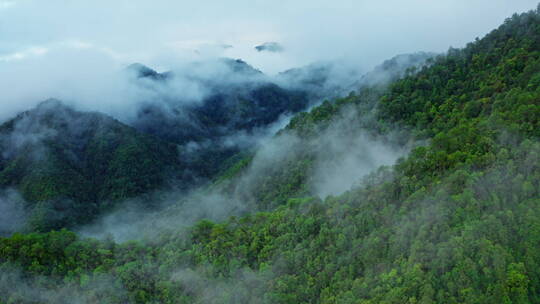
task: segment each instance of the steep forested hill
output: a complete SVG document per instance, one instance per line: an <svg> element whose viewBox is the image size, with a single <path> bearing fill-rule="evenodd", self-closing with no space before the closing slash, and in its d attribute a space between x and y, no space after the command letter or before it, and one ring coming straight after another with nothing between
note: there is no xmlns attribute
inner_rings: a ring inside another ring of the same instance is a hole
<svg viewBox="0 0 540 304"><path fill-rule="evenodd" d="M254 190L256 198L267 199L267 211L230 219L221 223L201 221L186 233L170 232L152 240L119 244L80 238L66 230L41 234L18 234L0 240L0 299L6 302L38 303L43 302L67 303L74 297L86 302L137 303L540 303L540 144L539 140L540 96L540 9L510 18L501 27L461 50L453 49L386 87L363 88L358 94L323 104L309 112L297 115L275 140L291 136L307 144L295 155L284 154L284 165L273 167ZM398 128L397 145L413 140L417 145L393 167L384 167L365 178L349 191L322 200L312 197L309 180L312 149L324 149L328 146L310 145L337 125L344 117L358 123L350 125L373 136L391 135ZM243 172L249 172L254 154L233 165L217 183L231 190Z"/></svg>
<svg viewBox="0 0 540 304"><path fill-rule="evenodd" d="M78 112L56 100L50 100L40 104L37 108L23 113L0 126L0 149L2 156L0 163L0 186L18 189L30 214L29 230L47 230L69 226L89 221L99 214L109 209L114 201L131 197L165 186L168 180L175 177L182 169L177 146L140 133L108 116L98 113Z"/></svg>

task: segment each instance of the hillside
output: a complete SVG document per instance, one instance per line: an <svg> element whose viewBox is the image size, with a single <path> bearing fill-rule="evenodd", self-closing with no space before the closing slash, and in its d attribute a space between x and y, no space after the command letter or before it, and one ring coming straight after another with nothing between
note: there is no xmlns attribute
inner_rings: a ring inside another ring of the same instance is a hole
<svg viewBox="0 0 540 304"><path fill-rule="evenodd" d="M18 189L26 203L24 208L29 210L29 225L26 229L45 231L87 222L111 208L116 201L149 192L160 187L166 187L168 181L177 175L181 168L176 145L164 142L156 138L140 134L136 130L121 123L108 116L98 113L76 111L56 100L50 100L42 103L34 109L23 113L0 126L0 150L3 156L0 162L0 186Z"/></svg>
<svg viewBox="0 0 540 304"><path fill-rule="evenodd" d="M269 151L262 148L233 164L214 184L219 190L254 201L263 211L230 218L220 223L204 220L186 230L167 231L155 238L118 244L110 240L85 239L68 230L16 235L0 239L0 301L20 303L69 303L74 297L88 303L466 303L540 303L540 297L540 132L540 8L534 11L513 16L497 29L462 49L452 49L417 69L409 69L405 75L386 86L367 86L348 97L326 102L306 113L299 113L271 142ZM378 148L353 154L353 159L383 151L388 147L409 151L395 165L382 167L368 175L358 176L351 189L340 194L321 195L313 185L314 169L324 150L343 158L349 158L349 152L331 149L336 138L346 146L364 138ZM259 168L265 174L253 180L250 173Z"/></svg>

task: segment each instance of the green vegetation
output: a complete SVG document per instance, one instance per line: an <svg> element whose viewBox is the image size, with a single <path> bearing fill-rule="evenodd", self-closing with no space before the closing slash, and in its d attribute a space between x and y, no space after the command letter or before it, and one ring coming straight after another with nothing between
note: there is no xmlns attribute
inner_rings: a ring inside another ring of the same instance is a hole
<svg viewBox="0 0 540 304"><path fill-rule="evenodd" d="M262 177L257 197L265 211L216 223L202 220L187 233L166 233L151 241L122 243L82 239L67 230L46 233L18 234L0 240L0 282L24 282L16 285L0 284L0 300L9 303L38 303L50 301L62 302L61 295L74 295L89 302L100 303L496 303L540 303L540 146L539 137L540 97L540 10L509 18L500 28L462 50L450 50L447 56L438 57L427 66L383 88L373 88L337 101L325 103L310 112L298 115L280 135L295 134L308 143L333 121L355 109L358 116L372 114L368 120L358 119L358 127L370 128L374 133L383 134L399 126L427 144L417 148L391 168L383 168L364 179L361 185L337 197L311 198L307 183L310 167L310 146L294 155L286 156L284 164ZM231 186L251 161L249 156L230 168L219 182ZM28 299L28 289L56 292L49 297Z"/></svg>
<svg viewBox="0 0 540 304"><path fill-rule="evenodd" d="M253 143L241 143L240 147L229 137L240 133L254 137L258 128L265 128L285 113L295 113L304 109L309 101L305 92L285 89L269 82L253 82L246 81L233 87L226 87L218 82L205 84L212 93L200 103L179 103L163 109L158 105L141 106L130 127L103 114L77 111L57 100L49 100L5 123L0 126L0 189L13 188L19 191L26 202L25 207L31 215L25 231L48 231L87 223L127 199L143 195L150 196L171 186L184 190L198 186L228 168L226 160L232 159L245 148L251 148ZM160 74L141 65L133 65L129 68L139 72L141 78L148 78L163 85L174 74L170 73ZM240 60L224 60L226 64L231 66L231 74L236 76L257 75L261 73ZM154 201L147 205L159 205ZM0 229L0 235L7 234Z"/></svg>
<svg viewBox="0 0 540 304"><path fill-rule="evenodd" d="M27 204L26 208L31 210L28 230L37 231L47 231L86 222L110 208L115 201L135 196L165 186L165 182L180 166L176 145L170 144L149 136L142 135L131 128L102 114L77 112L61 104L57 101L50 100L31 111L26 112L0 126L2 136L1 151L8 156L0 166L0 185L4 187L13 187L20 191Z"/></svg>

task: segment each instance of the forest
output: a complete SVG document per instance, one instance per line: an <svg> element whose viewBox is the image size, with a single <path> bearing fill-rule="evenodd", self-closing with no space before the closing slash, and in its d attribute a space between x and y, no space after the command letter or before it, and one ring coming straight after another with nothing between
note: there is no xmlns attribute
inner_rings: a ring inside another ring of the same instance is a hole
<svg viewBox="0 0 540 304"><path fill-rule="evenodd" d="M207 181L198 190L203 195L211 193L237 200L247 207L220 220L202 218L191 225L172 225L152 236L119 242L111 236L93 238L77 233L73 223L113 208L86 203L135 196L153 189L187 165L172 159L178 144L151 132L141 133L106 116L65 111L91 126L76 137L85 141L85 149L78 151L74 142L55 140L48 143L60 165L52 168L49 160L28 160L18 157L0 165L0 184L20 187L31 204L43 206L33 213L33 225L0 239L0 304L23 303L419 303L540 303L540 7L531 11L511 16L499 27L461 49L450 48L447 53L430 57L422 64L415 65L381 83L358 80L356 89L342 97L330 98L306 111L306 94L268 85L245 96L269 95L269 102L278 103L275 114L264 110L269 105L243 108L237 104L225 105L244 115L258 115L253 124L269 124L266 114L275 118L289 106L294 114L289 123L268 140L282 147L279 158L264 162L264 149L257 145L228 150L218 156L224 167L202 170ZM333 173L318 165L346 155L334 145L354 146L360 137L374 148L358 151L372 156L376 164L345 190L321 186ZM194 110L198 118L228 125L237 123L218 114L225 111L203 107ZM69 209L66 216L49 223L51 209ZM49 199L63 198L64 193L77 207L66 207ZM9 123L0 126L0 134L14 129ZM94 169L100 172L104 184L96 184ZM71 154L82 155L80 161L70 161ZM203 158L198 164L217 163ZM250 175L258 167L264 174ZM389 163L381 154L398 161ZM55 124L46 118L40 123ZM233 128L253 128L249 124ZM166 209L156 217L172 212ZM182 204L168 208L182 209Z"/></svg>

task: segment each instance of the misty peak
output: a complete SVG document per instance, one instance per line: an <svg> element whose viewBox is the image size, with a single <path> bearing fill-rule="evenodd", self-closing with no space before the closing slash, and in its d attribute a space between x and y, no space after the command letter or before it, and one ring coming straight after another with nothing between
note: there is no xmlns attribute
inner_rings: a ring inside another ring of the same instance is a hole
<svg viewBox="0 0 540 304"><path fill-rule="evenodd" d="M56 109L60 107L67 107L63 102L57 99L53 98L50 98L41 102L37 105L36 109Z"/></svg>
<svg viewBox="0 0 540 304"><path fill-rule="evenodd" d="M420 51L420 52L401 54L397 55L390 59L383 62L378 68L384 70L394 70L398 69L402 70L410 67L419 66L423 65L428 59L434 57L438 55L437 53L429 52L424 52Z"/></svg>
<svg viewBox="0 0 540 304"><path fill-rule="evenodd" d="M134 75L138 78L146 78L159 79L163 79L167 77L169 73L159 73L151 68L143 64L139 63L134 63L127 66L125 70Z"/></svg>
<svg viewBox="0 0 540 304"><path fill-rule="evenodd" d="M246 75L261 75L262 73L261 71L248 64L248 63L240 59L222 58L222 62L230 68L232 72L241 74Z"/></svg>
<svg viewBox="0 0 540 304"><path fill-rule="evenodd" d="M326 81L331 71L333 64L329 62L317 62L302 67L292 68L279 73L278 76L287 79L291 81L293 80L298 82L305 83L315 84L319 85Z"/></svg>
<svg viewBox="0 0 540 304"><path fill-rule="evenodd" d="M368 85L387 84L404 76L410 69L419 68L427 65L429 61L428 60L438 55L438 54L430 52L418 52L414 53L402 54L397 55L377 66L373 70L362 76L356 86Z"/></svg>
<svg viewBox="0 0 540 304"><path fill-rule="evenodd" d="M139 63L133 63L126 67L126 70L130 70L142 73L143 74L156 74L158 73L154 70L143 64Z"/></svg>
<svg viewBox="0 0 540 304"><path fill-rule="evenodd" d="M259 52L264 52L279 53L284 51L284 49L282 45L276 42L266 42L262 44L255 47L255 49Z"/></svg>
<svg viewBox="0 0 540 304"><path fill-rule="evenodd" d="M105 116L109 120L113 120L105 115L97 112L80 112L61 101L57 99L48 99L38 104L35 108L25 111L12 120L7 122L7 125L19 125L19 131L24 133L35 132L41 129L55 129L59 130L64 129L66 125L78 124L80 128L84 125L88 125L86 121L97 121L98 118L104 121Z"/></svg>
<svg viewBox="0 0 540 304"><path fill-rule="evenodd" d="M60 117L73 114L75 111L69 106L60 100L54 98L50 98L38 104L35 108L25 112L24 114L30 116L39 116L56 117Z"/></svg>

